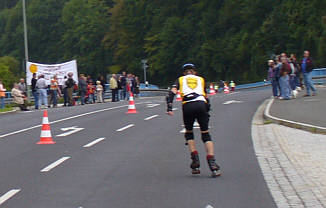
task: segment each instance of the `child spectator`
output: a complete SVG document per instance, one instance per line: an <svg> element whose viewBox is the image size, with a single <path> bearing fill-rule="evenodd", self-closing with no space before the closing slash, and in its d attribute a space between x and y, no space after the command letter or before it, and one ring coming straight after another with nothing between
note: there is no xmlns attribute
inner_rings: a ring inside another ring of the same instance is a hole
<svg viewBox="0 0 326 208"><path fill-rule="evenodd" d="M89 82L87 86L87 95L86 95L88 98L88 103L95 103L94 100L95 87L94 86L92 82Z"/></svg>
<svg viewBox="0 0 326 208"><path fill-rule="evenodd" d="M101 85L101 81L96 81L96 85L97 97L97 102L102 103L103 101L103 95L102 97L103 93L102 95L103 91L103 86Z"/></svg>

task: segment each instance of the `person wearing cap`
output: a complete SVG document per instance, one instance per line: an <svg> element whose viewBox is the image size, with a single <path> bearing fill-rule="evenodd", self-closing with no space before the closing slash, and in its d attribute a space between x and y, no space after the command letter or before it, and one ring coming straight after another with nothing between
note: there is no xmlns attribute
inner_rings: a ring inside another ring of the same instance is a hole
<svg viewBox="0 0 326 208"><path fill-rule="evenodd" d="M198 153L196 147L194 138L193 127L195 120L197 120L200 126L201 132L201 138L206 148L207 157L207 161L213 177L221 175L220 167L215 163L214 149L214 145L208 130L209 124L209 113L210 107L209 102L206 91L205 80L201 77L196 75L196 68L194 64L189 63L182 66L183 70L184 76L179 77L178 79L172 87L169 93L166 98L167 106L167 114L173 116L172 106L173 100L179 89L182 99L182 106L184 125L186 130L185 135L186 143L188 146L190 151L192 162L190 166L192 170L192 174L199 174L200 172L199 168L200 164Z"/></svg>

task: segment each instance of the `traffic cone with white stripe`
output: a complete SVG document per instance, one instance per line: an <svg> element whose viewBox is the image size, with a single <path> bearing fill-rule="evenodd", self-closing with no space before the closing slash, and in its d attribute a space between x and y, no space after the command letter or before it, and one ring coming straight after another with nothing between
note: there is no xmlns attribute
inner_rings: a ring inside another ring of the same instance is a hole
<svg viewBox="0 0 326 208"><path fill-rule="evenodd" d="M212 84L210 86L209 95L215 95L216 93L214 88Z"/></svg>
<svg viewBox="0 0 326 208"><path fill-rule="evenodd" d="M52 139L50 125L49 123L47 110L44 110L42 122L42 127L41 131L40 140L37 144L55 144L55 143Z"/></svg>
<svg viewBox="0 0 326 208"><path fill-rule="evenodd" d="M224 89L224 93L227 94L231 93L230 92L228 85L225 85Z"/></svg>
<svg viewBox="0 0 326 208"><path fill-rule="evenodd" d="M129 102L128 111L125 113L129 114L133 114L138 113L136 110L135 104L134 101L133 94L134 93L130 92Z"/></svg>
<svg viewBox="0 0 326 208"><path fill-rule="evenodd" d="M176 101L182 101L181 94L180 96L180 91L178 89L176 97Z"/></svg>

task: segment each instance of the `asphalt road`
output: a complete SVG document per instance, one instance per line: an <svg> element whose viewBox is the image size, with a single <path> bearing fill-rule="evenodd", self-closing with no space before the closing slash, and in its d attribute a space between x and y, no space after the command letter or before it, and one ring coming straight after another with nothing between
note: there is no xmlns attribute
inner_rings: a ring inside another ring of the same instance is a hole
<svg viewBox="0 0 326 208"><path fill-rule="evenodd" d="M41 111L0 115L0 207L17 208L23 207L44 208L106 208L110 207L137 208L155 207L160 208L176 207L197 208L213 207L234 208L262 208L276 207L261 173L254 151L251 136L251 121L254 113L263 100L270 96L270 90L256 90L254 91L243 91L227 95L216 95L211 98L212 108L210 126L215 145L217 162L222 168L222 176L217 178L209 177L210 172L205 160L204 147L201 143L198 130L196 134L201 162L201 176L191 176L189 151L184 143L182 120L180 102L175 102L174 107L178 108L172 117L165 115L166 106L162 97L135 100L138 114L126 115L128 102L110 103L63 108L48 109L53 139L57 142L53 145L37 145L40 135ZM85 128L77 132L63 137L56 136L65 132L60 129L69 127Z"/></svg>

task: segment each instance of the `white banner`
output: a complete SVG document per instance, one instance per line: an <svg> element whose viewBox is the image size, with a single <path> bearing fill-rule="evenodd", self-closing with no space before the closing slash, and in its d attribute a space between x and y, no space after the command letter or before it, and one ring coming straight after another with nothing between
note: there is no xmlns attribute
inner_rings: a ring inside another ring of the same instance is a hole
<svg viewBox="0 0 326 208"><path fill-rule="evenodd" d="M50 65L36 63L28 62L27 61L26 68L26 81L27 85L31 85L31 81L33 73L37 73L37 77L42 74L44 75L46 80L50 83L51 78L55 75L57 75L59 85L62 85L64 78L65 75L66 77L68 73L71 72L73 73L73 78L78 84L78 77L77 64L76 60L60 64L48 64Z"/></svg>

